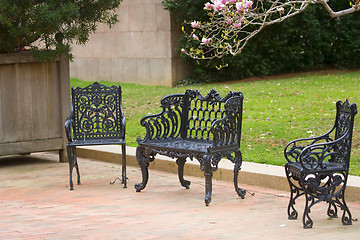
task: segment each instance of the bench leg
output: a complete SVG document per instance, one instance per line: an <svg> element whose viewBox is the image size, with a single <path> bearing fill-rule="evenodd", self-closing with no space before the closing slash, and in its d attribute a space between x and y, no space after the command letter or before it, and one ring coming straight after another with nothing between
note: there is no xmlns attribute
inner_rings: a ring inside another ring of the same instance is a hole
<svg viewBox="0 0 360 240"><path fill-rule="evenodd" d="M124 188L127 188L127 184L126 167L126 145L124 144L122 144L122 184L124 184Z"/></svg>
<svg viewBox="0 0 360 240"><path fill-rule="evenodd" d="M212 172L211 161L211 157L210 157L206 155L204 157L204 163L203 161L204 166L203 171L204 169L205 183L205 203L207 207L211 201L212 189L212 177L213 173Z"/></svg>
<svg viewBox="0 0 360 240"><path fill-rule="evenodd" d="M337 212L337 208L334 202L329 202L328 210L327 211L327 215L331 218L336 218L338 217Z"/></svg>
<svg viewBox="0 0 360 240"><path fill-rule="evenodd" d="M241 168L242 162L242 156L240 151L236 152L235 151L235 155L234 176L234 185L236 193L243 199L245 198L246 192L246 191L238 186L238 175Z"/></svg>
<svg viewBox="0 0 360 240"><path fill-rule="evenodd" d="M349 209L348 208L344 198L344 193L343 191L342 200L342 204L341 208L345 211L343 211L342 220L343 225L352 225L352 217Z"/></svg>
<svg viewBox="0 0 360 240"><path fill-rule="evenodd" d="M67 146L68 157L69 163L69 170L70 190L74 190L73 184L72 177L73 168L75 167L77 174L77 184L80 185L81 183L80 178L80 174L77 162L76 149L76 147L74 146L70 146L72 147Z"/></svg>
<svg viewBox="0 0 360 240"><path fill-rule="evenodd" d="M191 182L184 179L183 176L184 170L184 166L186 162L186 158L184 157L182 158L178 158L176 161L176 162L178 166L178 174L179 180L182 186L186 188L187 189L189 189L189 187L191 183Z"/></svg>
<svg viewBox="0 0 360 240"><path fill-rule="evenodd" d="M145 161L146 157L143 154L143 148L138 146L136 150L136 156L138 163L139 167L140 166L142 174L142 182L140 183L135 184L136 193L137 192L139 192L145 188L148 181L149 173L148 175L148 170L149 160L147 161Z"/></svg>

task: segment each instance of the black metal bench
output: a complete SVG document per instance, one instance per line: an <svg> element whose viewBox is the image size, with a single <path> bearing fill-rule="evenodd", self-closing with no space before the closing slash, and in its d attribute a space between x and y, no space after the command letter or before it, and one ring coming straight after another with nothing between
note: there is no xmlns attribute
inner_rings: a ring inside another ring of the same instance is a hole
<svg viewBox="0 0 360 240"><path fill-rule="evenodd" d="M291 194L288 209L288 215L289 219L297 219L298 214L294 207L296 199L304 194L306 202L302 220L304 228L312 228L313 222L309 215L311 207L317 203L323 201L329 204L327 212L328 216L332 218L337 217L337 205L343 211L342 222L345 225L351 225L352 221L351 214L345 201L345 190L349 171L352 137L354 118L357 112L357 108L355 104L350 104L348 100L344 102L338 101L336 104L336 117L334 127L327 133L318 137L299 139L292 141L285 147L284 154L287 162L285 166L286 174L290 186Z"/></svg>
<svg viewBox="0 0 360 240"><path fill-rule="evenodd" d="M108 87L96 82L84 88L77 87L71 89L72 99L72 109L70 114L65 123L65 129L68 140L67 149L69 161L70 179L70 190L73 190L72 171L75 166L77 173L77 183L81 184L76 152L76 146L103 145L108 145L117 144L122 146L122 176L121 181L126 189L126 154L125 131L125 118L122 110L121 87L114 86Z"/></svg>
<svg viewBox="0 0 360 240"><path fill-rule="evenodd" d="M241 167L242 161L242 156L240 151L240 147L243 101L243 96L241 92L229 92L226 97L222 98L218 92L213 89L205 97L197 90L188 90L183 94L175 94L166 96L161 100L162 112L159 114L146 116L142 118L140 122L146 129L146 136L142 139L138 139L138 145L136 153L136 157L142 172L142 182L135 185L135 188L138 192L145 188L148 181L148 170L149 162L154 161L156 154L164 155L175 159L178 166L178 175L181 185L188 189L191 183L183 178L184 165L187 157L191 159L196 158L200 163L201 169L204 173L205 177L205 201L206 205L210 204L212 191L212 172L217 170L218 164L223 157L227 157L230 161L234 163L234 181L235 189L238 195L244 198L246 191L238 187L238 173Z"/></svg>

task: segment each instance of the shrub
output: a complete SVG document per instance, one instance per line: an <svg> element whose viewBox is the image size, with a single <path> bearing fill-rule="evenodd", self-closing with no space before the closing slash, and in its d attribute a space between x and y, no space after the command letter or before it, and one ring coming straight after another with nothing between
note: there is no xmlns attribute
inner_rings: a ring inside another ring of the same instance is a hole
<svg viewBox="0 0 360 240"><path fill-rule="evenodd" d="M74 43L79 44L84 44L88 41L90 33L95 31L98 23L105 23L110 27L117 22L117 17L115 10L119 5L121 0L99 0L95 1L89 0L0 0L0 53L8 53L29 50L55 50L53 51L44 51L37 57L52 56L70 51L70 45Z"/></svg>

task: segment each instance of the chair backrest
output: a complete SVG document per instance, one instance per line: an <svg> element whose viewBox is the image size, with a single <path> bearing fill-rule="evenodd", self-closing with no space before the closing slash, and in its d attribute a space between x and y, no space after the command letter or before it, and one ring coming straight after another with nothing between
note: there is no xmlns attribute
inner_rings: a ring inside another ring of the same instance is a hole
<svg viewBox="0 0 360 240"><path fill-rule="evenodd" d="M344 134L349 133L346 139L351 141L354 121L355 116L357 113L357 108L356 104L350 104L348 98L347 100L343 102L339 101L336 104L336 112L335 129L335 139L337 139L341 138Z"/></svg>
<svg viewBox="0 0 360 240"><path fill-rule="evenodd" d="M182 127L182 137L185 138L192 139L213 140L213 136L210 130L212 125L216 120L220 120L228 113L231 107L232 121L236 129L232 129L236 136L236 141L240 144L240 138L242 115L242 104L243 96L241 92L229 92L223 99L220 95L214 88L206 96L202 96L198 90L187 90L184 97L184 103L185 107L182 122L185 123ZM235 97L240 101L236 101L237 107L233 107L235 102L227 104L227 101Z"/></svg>
<svg viewBox="0 0 360 240"><path fill-rule="evenodd" d="M348 162L350 159L351 148L352 138L353 128L355 115L357 114L357 108L356 104L350 104L348 98L347 100L343 102L341 101L337 101L336 106L336 118L334 127L335 129L335 138L334 140L340 139L340 138L344 137L343 141L342 141L344 145L342 146L346 146L347 150L346 151L348 156L347 157L347 165L349 164Z"/></svg>
<svg viewBox="0 0 360 240"><path fill-rule="evenodd" d="M125 128L124 121L125 121L122 109L121 90L121 85L108 87L96 82L84 88L77 87L76 89L72 88L72 97L73 127L73 138L77 140L108 139L116 139L125 137Z"/></svg>

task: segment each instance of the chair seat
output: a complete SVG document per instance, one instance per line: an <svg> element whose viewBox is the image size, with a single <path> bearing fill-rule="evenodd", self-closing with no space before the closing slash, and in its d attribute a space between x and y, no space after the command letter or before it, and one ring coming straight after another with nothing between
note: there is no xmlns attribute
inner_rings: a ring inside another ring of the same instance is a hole
<svg viewBox="0 0 360 240"><path fill-rule="evenodd" d="M311 165L307 163L303 163L304 167L298 162L290 162L292 163L287 163L288 171L292 173L299 174L306 171L308 174L318 172L326 172L343 171L346 169L343 163L329 162L323 162L323 166L322 168L319 166L316 167Z"/></svg>
<svg viewBox="0 0 360 240"><path fill-rule="evenodd" d="M82 146L99 145L110 145L121 144L125 144L125 139L92 139L90 140L75 140L71 142L68 143L68 146Z"/></svg>
<svg viewBox="0 0 360 240"><path fill-rule="evenodd" d="M141 145L150 147L158 149L169 150L177 150L183 152L189 152L206 153L208 148L212 147L212 141L199 140L193 139L164 139L162 140L153 140L142 143L141 144Z"/></svg>

